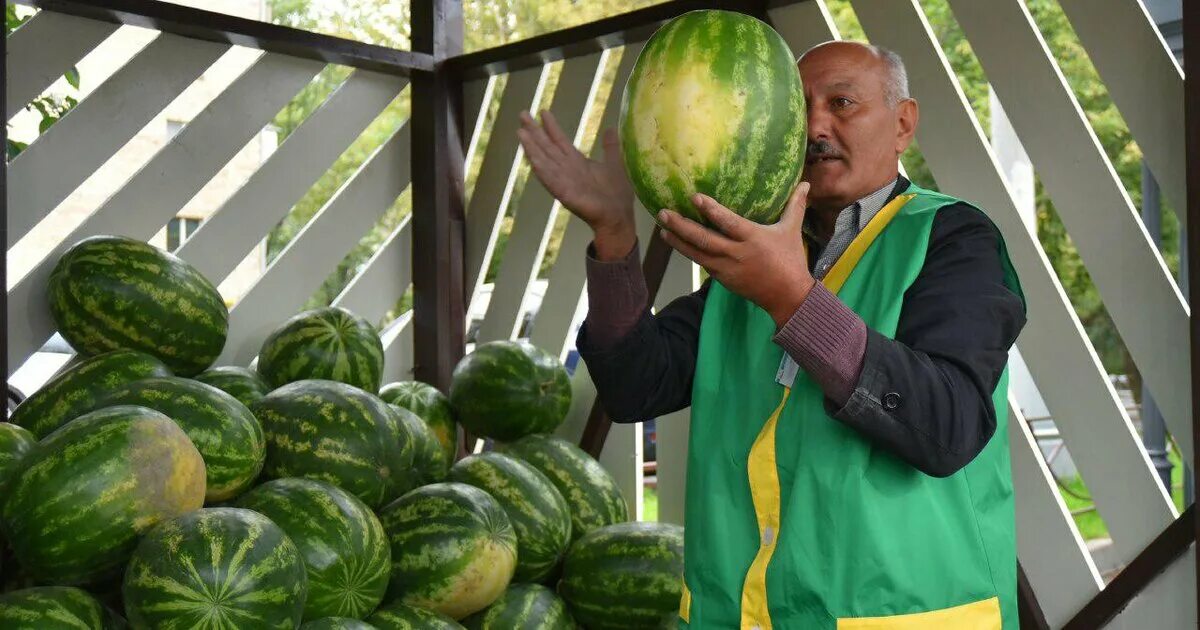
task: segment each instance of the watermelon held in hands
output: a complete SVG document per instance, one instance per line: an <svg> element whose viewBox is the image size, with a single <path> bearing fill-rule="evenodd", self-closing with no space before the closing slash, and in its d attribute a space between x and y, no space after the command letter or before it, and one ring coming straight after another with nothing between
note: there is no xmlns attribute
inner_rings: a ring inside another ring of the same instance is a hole
<svg viewBox="0 0 1200 630"><path fill-rule="evenodd" d="M217 388L229 394L248 407L270 391L270 387L256 371L244 367L234 366L222 366L208 369L193 378L198 381Z"/></svg>
<svg viewBox="0 0 1200 630"><path fill-rule="evenodd" d="M251 510L232 508L204 508L164 522L149 532L138 545L126 569L123 588L125 611L134 628L186 628L203 627L232 630L243 628L295 628L300 624L307 588L305 568L299 551L283 531L267 517Z"/></svg>
<svg viewBox="0 0 1200 630"><path fill-rule="evenodd" d="M511 521L516 532L518 544L517 565L513 580L520 582L537 582L543 580L555 569L571 540L571 520L567 503L555 486L540 472L527 463L509 455L497 452L486 452L466 457L454 465L449 474L449 480L474 486L485 491L498 501Z"/></svg>
<svg viewBox="0 0 1200 630"><path fill-rule="evenodd" d="M118 574L142 534L161 521L201 508L205 493L205 466L200 454L181 428L165 415L147 408L117 405L83 415L46 437L28 454L19 471L8 480L4 496L0 498L0 527L22 567L39 580L65 585L94 583Z"/></svg>
<svg viewBox="0 0 1200 630"><path fill-rule="evenodd" d="M459 619L485 608L500 596L511 580L517 562L517 539L511 523L500 504L483 490L460 483L447 482L424 486L410 492L381 510L379 516L392 546L392 567L388 598L431 610Z"/></svg>
<svg viewBox="0 0 1200 630"><path fill-rule="evenodd" d="M499 445L499 450L521 459L545 475L558 490L570 508L572 541L576 539L597 528L629 520L628 506L612 476L593 458L573 443L551 436L534 435L511 443Z"/></svg>
<svg viewBox="0 0 1200 630"><path fill-rule="evenodd" d="M465 630L458 622L442 614L406 604L400 601L395 601L382 606L365 620L371 624L379 630Z"/></svg>
<svg viewBox="0 0 1200 630"><path fill-rule="evenodd" d="M55 377L20 404L8 420L29 430L40 439L77 417L94 409L101 398L122 385L146 378L171 376L171 372L160 360L142 352L130 350L115 350L84 359Z"/></svg>
<svg viewBox="0 0 1200 630"><path fill-rule="evenodd" d="M494 341L480 345L458 363L453 372L449 396L450 403L459 421L476 435L503 441L515 440L527 435L553 432L566 417L571 402L571 384L566 370L557 358L524 341Z"/></svg>
<svg viewBox="0 0 1200 630"><path fill-rule="evenodd" d="M796 62L784 39L766 23L743 13L717 10L690 11L666 23L646 42L624 87L619 123L620 144L626 168L639 200L653 216L666 207L698 222L708 223L691 202L692 195L701 192L752 221L763 224L775 223L800 178L807 144L806 103Z"/></svg>
<svg viewBox="0 0 1200 630"><path fill-rule="evenodd" d="M627 630L637 628L664 628L678 616L682 589L684 528L672 524L643 522L632 522L613 525L592 531L574 543L567 554L558 591L568 605L574 619L590 630Z"/></svg>
<svg viewBox="0 0 1200 630"><path fill-rule="evenodd" d="M0 422L0 487L10 473L14 471L28 452L36 445L37 439L32 433L21 427L7 422Z"/></svg>
<svg viewBox="0 0 1200 630"><path fill-rule="evenodd" d="M7 630L113 630L115 626L114 619L98 600L84 590L73 587L50 586L29 588L0 595L0 628Z"/></svg>
<svg viewBox="0 0 1200 630"><path fill-rule="evenodd" d="M377 396L347 384L324 380L307 380L289 384L275 390L252 405L251 411L261 422L267 438L267 453L264 471L267 478L301 477L326 481L347 490L373 508L384 505L415 486L417 481L413 467L414 445L411 437L392 409Z"/></svg>
<svg viewBox="0 0 1200 630"><path fill-rule="evenodd" d="M224 347L228 326L228 310L222 297L212 283L187 262L144 242L118 236L95 236L80 241L63 254L50 275L47 290L51 313L63 337L79 352L90 356L117 349L139 350L158 358L178 376L192 376L211 366Z"/></svg>
<svg viewBox="0 0 1200 630"><path fill-rule="evenodd" d="M375 626L356 619L343 617L328 617L307 622L300 626L300 630L378 630Z"/></svg>
<svg viewBox="0 0 1200 630"><path fill-rule="evenodd" d="M365 616L380 604L388 587L391 565L391 548L378 518L364 503L351 494L329 483L306 479L289 478L270 481L255 488L238 499L236 505L263 514L280 527L297 546L305 564L308 576L308 592L303 614L306 620L340 616L358 618Z"/></svg>
<svg viewBox="0 0 1200 630"><path fill-rule="evenodd" d="M258 357L257 370L271 387L276 388L295 381L321 379L342 382L373 393L380 389L384 361L382 341L374 327L364 319L341 307L325 307L300 313L287 320L264 341Z"/></svg>
<svg viewBox="0 0 1200 630"><path fill-rule="evenodd" d="M433 431L445 454L445 460L449 466L455 461L457 454L458 437L457 426L448 398L434 386L416 381L405 381L385 385L380 391L380 397L389 403L409 410L423 420Z"/></svg>
<svg viewBox="0 0 1200 630"><path fill-rule="evenodd" d="M563 601L552 590L537 584L516 584L509 587L499 599L486 609L467 618L463 622L468 630L575 630L576 625Z"/></svg>
<svg viewBox="0 0 1200 630"><path fill-rule="evenodd" d="M174 420L187 434L204 459L206 470L206 501L210 503L224 501L234 497L251 486L263 468L266 449L262 426L248 408L232 396L214 387L189 379L177 377L155 377L124 385L101 400L100 406L133 405L154 409Z"/></svg>

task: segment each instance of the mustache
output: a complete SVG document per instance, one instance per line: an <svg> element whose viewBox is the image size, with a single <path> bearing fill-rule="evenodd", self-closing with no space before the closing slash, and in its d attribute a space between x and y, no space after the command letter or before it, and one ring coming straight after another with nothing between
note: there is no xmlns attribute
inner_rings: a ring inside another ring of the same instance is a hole
<svg viewBox="0 0 1200 630"><path fill-rule="evenodd" d="M813 142L809 142L807 146L807 155L809 160L819 158L840 158L844 157L842 151L826 140L818 140Z"/></svg>

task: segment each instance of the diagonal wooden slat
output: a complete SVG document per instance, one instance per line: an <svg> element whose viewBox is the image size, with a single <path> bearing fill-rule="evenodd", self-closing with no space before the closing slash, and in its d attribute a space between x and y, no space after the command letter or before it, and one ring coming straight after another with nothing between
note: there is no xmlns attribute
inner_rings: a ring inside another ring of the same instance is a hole
<svg viewBox="0 0 1200 630"><path fill-rule="evenodd" d="M1028 320L1018 345L1047 402L1122 556L1130 559L1143 545L1139 542L1173 519L1171 508L1132 425L1034 234L1026 226L991 150L923 13L915 1L854 0L853 7L871 41L898 51L908 65L912 91L921 104L924 123L918 127L918 143L942 190L976 202L1000 227L1027 296Z"/></svg>
<svg viewBox="0 0 1200 630"><path fill-rule="evenodd" d="M54 249L8 292L9 337L8 354L10 373L19 367L54 331L45 293L46 282L58 258L66 249L86 236L113 233L148 240L222 168L323 67L321 63L268 54L262 57L239 77L145 166Z"/></svg>
<svg viewBox="0 0 1200 630"><path fill-rule="evenodd" d="M566 350L570 328L582 299L585 283L585 252L592 238L592 230L578 218L571 216L568 220L558 254L550 270L546 292L534 320L531 335L531 343L561 357ZM642 48L642 44L624 46L612 89L607 97L601 117L600 131L617 126L623 87ZM592 159L602 159L604 146L598 137L591 151ZM635 213L645 211L635 208Z"/></svg>
<svg viewBox="0 0 1200 630"><path fill-rule="evenodd" d="M46 11L41 11L6 38L6 119L10 119L63 75L76 63L118 29L118 25Z"/></svg>
<svg viewBox="0 0 1200 630"><path fill-rule="evenodd" d="M383 375L383 383L399 381L414 380L413 369L414 363L412 312L408 311L401 316L401 322L393 335L383 337L385 359Z"/></svg>
<svg viewBox="0 0 1200 630"><path fill-rule="evenodd" d="M224 351L217 361L221 365L246 365L255 357L264 338L282 321L296 312L401 194L410 182L410 165L411 126L406 123L385 142L285 248L263 275L230 312L229 334Z"/></svg>
<svg viewBox="0 0 1200 630"><path fill-rule="evenodd" d="M1010 444L1011 465L1016 505L1018 556L1051 627L1060 627L1102 588L1103 581L1084 542L1073 524L1073 519L1042 456L1035 439L1020 411L1019 403L1010 394L1007 436Z"/></svg>
<svg viewBox="0 0 1200 630"><path fill-rule="evenodd" d="M219 283L231 273L246 253L264 237L328 170L343 153L397 96L408 82L401 78L360 70L354 72L323 104L299 125L241 187L184 242L177 254L194 265L213 282Z"/></svg>
<svg viewBox="0 0 1200 630"><path fill-rule="evenodd" d="M841 39L834 21L824 1L814 1L789 4L768 10L768 16L773 26L788 44L794 56L798 58L807 50L825 41Z"/></svg>
<svg viewBox="0 0 1200 630"><path fill-rule="evenodd" d="M496 275L487 311L478 332L478 342L510 338L518 332L523 304L530 287L536 277L559 207L555 199L534 176L526 184L515 214L514 225ZM578 144L585 126L587 110L600 84L603 70L601 53L574 58L564 62L550 110L563 129L564 134Z"/></svg>
<svg viewBox="0 0 1200 630"><path fill-rule="evenodd" d="M374 323L384 316L401 298L412 282L412 272L411 263L412 243L411 217L405 217L401 223L368 261L364 267L337 297L332 301L332 305L344 307Z"/></svg>
<svg viewBox="0 0 1200 630"><path fill-rule="evenodd" d="M1184 85L1182 71L1141 0L1060 0L1060 4L1129 128L1152 172L1169 199L1182 225L1186 227L1186 168L1184 138Z"/></svg>
<svg viewBox="0 0 1200 630"><path fill-rule="evenodd" d="M523 110L535 111L540 101L545 75L550 70L548 66L519 71L510 75L502 96L497 117L492 127L480 170L466 212L465 289L468 305L476 292L489 264L505 208L516 181L521 154L515 131L519 124L518 114Z"/></svg>
<svg viewBox="0 0 1200 630"><path fill-rule="evenodd" d="M9 164L11 178L23 184L8 189L8 247L12 246L162 111L227 50L228 46L162 34L140 51L137 56L101 85L66 116L43 134Z"/></svg>
<svg viewBox="0 0 1200 630"><path fill-rule="evenodd" d="M1121 183L1024 4L1016 0L986 2L948 1L1012 122L1121 335L1179 444L1192 444L1190 400L1191 371L1186 353L1178 352L1178 342L1188 335L1188 308ZM1139 549L1149 542L1148 536L1122 543ZM1191 460L1190 447L1184 447L1185 455Z"/></svg>

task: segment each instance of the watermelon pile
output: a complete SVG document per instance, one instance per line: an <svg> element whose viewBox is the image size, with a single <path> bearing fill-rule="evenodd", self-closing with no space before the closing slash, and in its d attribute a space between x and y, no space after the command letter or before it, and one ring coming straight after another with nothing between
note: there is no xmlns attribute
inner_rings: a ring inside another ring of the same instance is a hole
<svg viewBox="0 0 1200 630"><path fill-rule="evenodd" d="M683 528L665 524L630 522L629 507L612 475L577 445L556 435L571 409L571 381L558 357L521 340L482 343L459 362L445 391L417 381L386 382L384 346L373 324L342 307L299 312L267 335L252 366L213 365L224 348L229 314L215 286L187 262L139 241L106 236L84 239L60 257L47 291L56 326L79 356L19 406L0 427L0 628L207 628L499 630L649 629L674 627L681 595ZM636 158L635 185L652 208L679 200L683 180L760 220L769 220L794 182L795 166L753 140L769 133L781 147L795 139L783 129L804 109L791 61L774 34L749 17L703 10L670 21L647 43L626 89L622 122L627 161ZM688 80L715 87L689 116L671 117L673 103L648 103L644 87L655 80L662 94L682 93ZM758 51L761 61L689 53L689 41ZM770 187L752 195L732 185L749 165ZM725 98L741 106L711 124L698 122ZM711 130L686 147L671 125Z"/></svg>

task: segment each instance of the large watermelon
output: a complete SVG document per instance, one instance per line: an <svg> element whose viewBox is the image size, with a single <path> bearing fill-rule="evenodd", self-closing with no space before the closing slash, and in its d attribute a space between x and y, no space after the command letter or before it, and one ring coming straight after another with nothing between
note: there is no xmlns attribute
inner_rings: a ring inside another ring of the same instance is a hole
<svg viewBox="0 0 1200 630"><path fill-rule="evenodd" d="M380 397L388 402L413 412L431 427L446 455L446 461L449 465L456 460L458 439L457 426L448 398L434 386L417 381L405 381L385 385L380 392Z"/></svg>
<svg viewBox="0 0 1200 630"><path fill-rule="evenodd" d="M27 455L22 468L8 480L5 496L0 497L0 526L22 566L38 579L59 584L82 584L116 575L136 545L138 537L162 520L200 508L205 495L205 469L201 456L181 428L164 414L141 407L116 406L85 414L46 437Z"/></svg>
<svg viewBox="0 0 1200 630"><path fill-rule="evenodd" d="M37 439L31 432L17 425L5 422L0 422L0 486L9 475L14 471L25 456L36 445Z"/></svg>
<svg viewBox="0 0 1200 630"><path fill-rule="evenodd" d="M367 621L380 630L464 630L460 624L445 615L406 604L400 601L395 601L381 607L368 617Z"/></svg>
<svg viewBox="0 0 1200 630"><path fill-rule="evenodd" d="M136 628L207 628L211 630L237 630L248 628L294 629L300 624L306 592L306 573L299 551L281 529L265 516L250 510L234 508L204 508L164 522L149 532L137 547L126 570L123 583L124 605L130 624Z"/></svg>
<svg viewBox="0 0 1200 630"><path fill-rule="evenodd" d="M463 623L470 630L575 630L576 626L568 611L564 602L551 590L543 586L535 584L517 584L509 587L499 599L486 609L466 618Z"/></svg>
<svg viewBox="0 0 1200 630"><path fill-rule="evenodd" d="M195 380L215 387L235 397L243 404L248 406L255 402L270 391L270 387L256 371L244 367L234 366L222 366L208 369L196 376Z"/></svg>
<svg viewBox="0 0 1200 630"><path fill-rule="evenodd" d="M0 628L7 630L116 630L121 621L103 606L98 600L84 590L73 587L50 586L29 588L0 595Z"/></svg>
<svg viewBox="0 0 1200 630"><path fill-rule="evenodd" d="M421 485L444 480L449 469L450 464L433 430L411 411L397 405L391 405L391 407L414 440L414 467L418 474Z"/></svg>
<svg viewBox="0 0 1200 630"><path fill-rule="evenodd" d="M459 421L476 435L504 441L514 440L529 434L553 432L565 418L571 402L571 386L566 370L557 358L524 341L493 341L479 346L469 355L463 358L454 369L449 395L450 403Z"/></svg>
<svg viewBox="0 0 1200 630"><path fill-rule="evenodd" d="M262 469L266 451L264 434L259 422L246 406L230 395L214 387L192 380L179 377L154 377L124 385L104 398L98 406L135 405L156 410L170 417L184 430L204 459L206 470L206 501L212 503L233 498L251 486Z"/></svg>
<svg viewBox="0 0 1200 630"><path fill-rule="evenodd" d="M570 508L572 527L572 540L576 540L585 534L597 528L629 520L628 506L613 478L597 461L571 442L550 436L530 436L516 442L500 445L499 449L523 460L544 474L560 492Z"/></svg>
<svg viewBox="0 0 1200 630"><path fill-rule="evenodd" d="M304 623L299 630L378 630L375 626L353 618L337 617L328 617Z"/></svg>
<svg viewBox="0 0 1200 630"><path fill-rule="evenodd" d="M147 243L117 236L95 236L76 243L59 260L48 280L48 294L51 312L62 336L79 352L90 355L123 348L143 351L159 359L178 375L193 376L211 365L225 346L228 324L228 309L216 288L190 264Z"/></svg>
<svg viewBox="0 0 1200 630"><path fill-rule="evenodd" d="M701 192L756 223L775 223L800 178L807 142L806 104L796 62L783 38L764 22L743 13L715 10L689 11L665 24L645 44L624 87L619 124L620 143L626 167L639 200L653 214L666 207L705 224L690 196Z"/></svg>
<svg viewBox="0 0 1200 630"><path fill-rule="evenodd" d="M459 620L490 605L506 588L513 574L517 558L517 542L515 532L501 505L483 490L463 484L449 482L423 486L405 495L381 510L380 517L392 546L392 568L388 599L399 598L406 603L433 610Z"/></svg>
<svg viewBox="0 0 1200 630"><path fill-rule="evenodd" d="M396 498L416 485L413 440L392 409L375 395L344 383L322 380L309 380L291 383L273 391L251 406L251 410L262 423L267 437L267 457L264 471L268 478L303 477L330 482L352 493L374 509Z"/></svg>
<svg viewBox="0 0 1200 630"><path fill-rule="evenodd" d="M537 582L548 576L557 565L571 540L571 522L569 508L562 495L544 475L527 463L512 456L497 452L487 452L467 457L457 463L450 471L449 480L475 486L487 492L500 503L513 525L518 539L518 561L513 580L520 582Z"/></svg>
<svg viewBox="0 0 1200 630"><path fill-rule="evenodd" d="M340 307L326 307L299 313L285 322L264 340L259 355L257 369L271 387L278 387L295 381L311 379L327 379L346 383L376 393L380 387L384 362L382 342L375 328L367 321Z"/></svg>
<svg viewBox="0 0 1200 630"><path fill-rule="evenodd" d="M558 591L568 604L574 618L590 630L654 630L665 627L677 617L682 591L683 553L683 528L676 525L646 522L632 522L608 526L591 532L574 543L567 554Z"/></svg>
<svg viewBox="0 0 1200 630"><path fill-rule="evenodd" d="M120 386L140 379L157 376L170 376L171 372L161 361L145 353L129 350L117 350L84 359L55 377L24 401L14 410L9 422L23 426L40 439L76 417L94 409L100 398Z"/></svg>
<svg viewBox="0 0 1200 630"><path fill-rule="evenodd" d="M391 563L391 549L378 518L364 503L351 494L329 483L306 479L288 478L271 481L255 488L238 499L237 506L260 512L281 527L298 548L304 560L308 576L308 593L303 617L308 620L332 616L360 618L371 612L382 600L388 585Z"/></svg>

